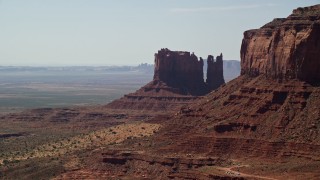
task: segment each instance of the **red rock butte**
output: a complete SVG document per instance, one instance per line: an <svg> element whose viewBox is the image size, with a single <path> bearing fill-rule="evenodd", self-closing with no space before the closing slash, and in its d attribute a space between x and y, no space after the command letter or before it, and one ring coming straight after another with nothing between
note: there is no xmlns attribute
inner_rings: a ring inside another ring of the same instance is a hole
<svg viewBox="0 0 320 180"><path fill-rule="evenodd" d="M165 48L158 51L155 55L155 61L154 76L152 81L135 92L124 96L123 98L116 100L107 105L109 107L115 109L128 109L151 110L169 110L173 111L184 105L188 104L201 97L225 83L223 75L223 59L222 54L214 60L213 56L209 54L207 62L208 64L206 83L204 80L203 65L203 58L199 58L193 53L182 51L171 51Z"/></svg>
<svg viewBox="0 0 320 180"><path fill-rule="evenodd" d="M295 9L292 14L286 18L278 18L258 29L251 30L244 32L244 37L241 48L241 75L246 74L252 76L256 76L263 74L268 77L278 79L298 79L314 83L320 81L320 5Z"/></svg>
<svg viewBox="0 0 320 180"><path fill-rule="evenodd" d="M206 94L220 86L225 83L223 76L223 65L222 54L216 58L216 62L213 56L209 54L207 61L208 65L207 74L207 78L206 82L204 81L203 68L203 60L201 57L198 61L198 57L194 53L190 54L190 52L182 51L171 51L168 49L162 49L155 54L155 66L154 77L153 81L161 81L172 87L178 87L180 90L180 94L201 96Z"/></svg>

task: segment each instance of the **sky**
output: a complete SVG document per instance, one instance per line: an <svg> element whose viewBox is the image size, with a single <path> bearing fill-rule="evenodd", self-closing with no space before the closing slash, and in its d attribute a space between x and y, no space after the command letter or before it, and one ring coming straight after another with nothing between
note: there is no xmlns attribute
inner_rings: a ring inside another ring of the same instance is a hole
<svg viewBox="0 0 320 180"><path fill-rule="evenodd" d="M225 59L240 60L240 48L244 30L258 28L275 18L286 17L291 14L292 10L298 7L320 4L320 0L193 0L0 0L0 66L15 65L27 66L96 65L134 65L142 63L153 63L155 53L162 48L168 48L172 50L177 50L194 52L198 57L206 58L209 54L216 55L223 53Z"/></svg>

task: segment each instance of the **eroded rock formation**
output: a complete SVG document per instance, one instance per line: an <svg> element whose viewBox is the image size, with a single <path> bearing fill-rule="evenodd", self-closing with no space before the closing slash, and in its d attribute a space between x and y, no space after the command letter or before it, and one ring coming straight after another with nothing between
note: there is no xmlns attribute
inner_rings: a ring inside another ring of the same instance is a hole
<svg viewBox="0 0 320 180"><path fill-rule="evenodd" d="M185 85L188 89L195 89L200 86L200 87L204 85L203 82L203 60L198 61L198 57L188 52L178 51L174 52L167 49L163 49L155 54L155 63L154 76L154 80L160 80L164 82L173 87L181 85Z"/></svg>
<svg viewBox="0 0 320 180"><path fill-rule="evenodd" d="M197 99L224 84L222 54L216 58L216 62L211 54L208 59L207 74L207 80L205 83L204 78L203 67L204 63L202 58L198 59L196 55L192 53L184 51L171 51L168 49L160 49L155 55L154 77L152 81L133 93L126 95L122 98L114 101L107 106L114 109L136 109L141 110L170 111L174 111L181 107L181 106L189 104L193 102Z"/></svg>
<svg viewBox="0 0 320 180"><path fill-rule="evenodd" d="M223 56L221 52L220 56L217 56L216 61L214 61L214 57L210 55L208 56L207 61L208 65L207 74L207 78L206 82L210 90L211 89L216 89L220 86L225 83L223 75L223 68L222 70L223 64Z"/></svg>
<svg viewBox="0 0 320 180"><path fill-rule="evenodd" d="M241 53L241 74L247 74L251 76L256 76L263 74L268 77L280 79L293 79L295 78L311 82L319 82L320 78L320 5L295 9L292 14L286 18L278 18L258 29L251 30L244 32L244 38L242 42Z"/></svg>
<svg viewBox="0 0 320 180"><path fill-rule="evenodd" d="M206 93L207 89L205 84L203 80L203 59L198 60L197 56L192 53L188 52L180 51L171 51L167 49L162 49L155 54L155 58L154 81L161 81L165 83L171 87L176 87L184 90L185 92L181 91L180 94L189 94L187 93L193 94L202 95Z"/></svg>
<svg viewBox="0 0 320 180"><path fill-rule="evenodd" d="M223 75L223 65L222 54L216 58L216 62L213 56L209 54L207 61L208 64L207 69L207 82L204 81L203 68L204 63L201 57L198 61L198 57L193 53L182 51L171 51L168 49L162 49L155 54L155 62L154 81L161 81L165 83L171 87L177 87L184 90L185 92L181 91L180 94L202 95L206 94L212 90L217 88L225 83Z"/></svg>

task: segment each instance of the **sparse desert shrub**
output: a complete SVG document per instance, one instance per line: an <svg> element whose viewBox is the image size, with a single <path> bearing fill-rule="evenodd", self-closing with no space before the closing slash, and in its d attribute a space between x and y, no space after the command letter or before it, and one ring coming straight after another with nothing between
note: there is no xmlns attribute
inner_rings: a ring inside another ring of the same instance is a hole
<svg viewBox="0 0 320 180"><path fill-rule="evenodd" d="M3 159L3 164L6 165L10 163L10 161L6 159L4 161Z"/></svg>
<svg viewBox="0 0 320 180"><path fill-rule="evenodd" d="M15 160L11 162L15 163L19 163L21 161L17 160Z"/></svg>

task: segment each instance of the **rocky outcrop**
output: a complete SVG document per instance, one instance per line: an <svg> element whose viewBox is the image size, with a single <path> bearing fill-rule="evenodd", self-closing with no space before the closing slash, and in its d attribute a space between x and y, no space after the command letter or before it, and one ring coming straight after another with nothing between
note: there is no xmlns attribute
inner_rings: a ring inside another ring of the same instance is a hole
<svg viewBox="0 0 320 180"><path fill-rule="evenodd" d="M171 51L168 49L162 49L155 54L155 62L154 81L161 81L171 87L175 87L181 89L180 94L189 94L198 96L206 94L212 90L217 88L223 84L224 84L223 69L223 65L222 54L218 56L216 62L213 56L209 54L207 61L208 64L207 69L207 80L208 81L204 82L204 78L203 69L204 63L201 57L198 61L198 57L194 53L190 54L190 52L182 51Z"/></svg>
<svg viewBox="0 0 320 180"><path fill-rule="evenodd" d="M211 54L208 59L207 74L207 80L205 83L204 78L203 67L204 63L202 58L198 59L196 55L192 53L184 51L171 51L168 49L160 49L155 55L154 77L152 81L133 93L128 94L123 97L108 104L107 107L114 109L135 109L140 110L165 111L176 111L181 107L189 104L200 98L215 89L224 84L222 54L216 58L216 62Z"/></svg>
<svg viewBox="0 0 320 180"><path fill-rule="evenodd" d="M241 67L240 66L240 60L223 60L223 79L225 80L225 84L226 83L240 76ZM207 63L204 63L204 79L207 79Z"/></svg>
<svg viewBox="0 0 320 180"><path fill-rule="evenodd" d="M207 61L208 65L207 74L207 78L206 82L210 90L211 89L216 89L220 86L225 83L223 75L223 56L221 52L220 56L217 56L216 61L214 61L214 57L210 55L208 56Z"/></svg>
<svg viewBox="0 0 320 180"><path fill-rule="evenodd" d="M105 149L99 156L95 158L94 164L97 164L97 159L99 162L99 166L92 167L92 161L85 163L90 166L90 168L75 170L60 175L58 179L110 179L111 176L115 179L190 179L213 180L213 179L220 180L243 180L246 178L234 176L237 174L227 173L222 173L218 174L210 173L209 172L202 170L209 167L220 166L225 163L224 160L214 157L192 157L189 154L189 157L173 156L159 156L155 154L147 154L142 151L122 150L113 149L109 150Z"/></svg>
<svg viewBox="0 0 320 180"><path fill-rule="evenodd" d="M183 87L192 93L201 94L205 88L205 84L203 80L203 59L198 60L197 56L192 53L188 52L178 51L171 51L167 49L162 49L155 54L154 81L161 81L172 87Z"/></svg>
<svg viewBox="0 0 320 180"><path fill-rule="evenodd" d="M198 169L206 167L221 165L224 161L218 158L214 157L191 157L190 153L188 157L162 156L158 156L154 154L149 154L138 152L133 151L109 150L102 153L102 160L106 167L108 167L108 172L113 175L132 177L132 176L137 177L142 174L146 177L153 179L201 179L206 180L215 179L236 180L240 180L245 179L240 177L232 177L232 175L224 174L226 175L215 175L204 172Z"/></svg>
<svg viewBox="0 0 320 180"><path fill-rule="evenodd" d="M268 77L279 79L298 79L310 82L319 82L320 78L320 26L320 5L295 9L292 14L286 18L275 19L271 22L258 29L246 31L242 42L241 51L241 75L246 74L254 77L263 74Z"/></svg>

